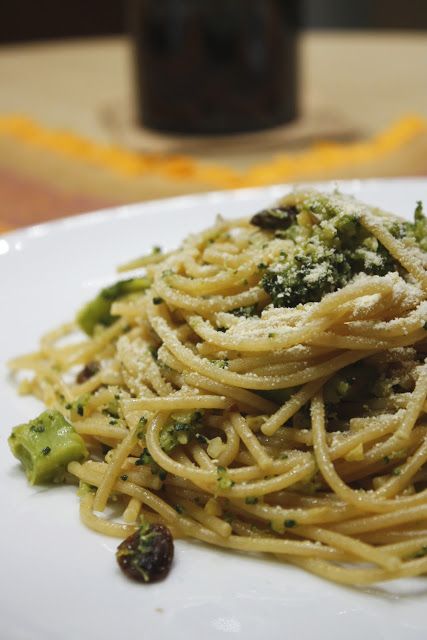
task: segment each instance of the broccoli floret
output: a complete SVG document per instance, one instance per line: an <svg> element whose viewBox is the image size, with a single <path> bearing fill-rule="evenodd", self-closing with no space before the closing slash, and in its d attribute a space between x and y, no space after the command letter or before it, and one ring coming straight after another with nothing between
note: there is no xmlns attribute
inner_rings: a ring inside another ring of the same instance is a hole
<svg viewBox="0 0 427 640"><path fill-rule="evenodd" d="M120 281L112 285L101 290L99 294L94 299L90 301L78 312L76 320L81 329L90 336L92 336L97 325L109 326L115 322L118 318L111 314L111 307L114 301L128 294L139 292L146 289L150 286L150 281L144 277Z"/></svg>
<svg viewBox="0 0 427 640"><path fill-rule="evenodd" d="M294 241L295 249L282 256L280 260L265 271L261 284L266 292L271 296L274 306L294 307L301 303L320 301L325 294L330 293L344 286L357 274L363 272L369 275L383 275L397 269L397 264L387 250L369 232L364 229L355 215L341 211L323 195L318 198L310 198L298 205L300 212L295 221L286 231L287 239ZM310 223L304 222L308 216Z"/></svg>
<svg viewBox="0 0 427 640"><path fill-rule="evenodd" d="M414 223L406 223L406 231L408 236L412 237L422 250L427 252L427 220L426 216L423 211L423 205L421 201L418 201L416 207L414 214Z"/></svg>
<svg viewBox="0 0 427 640"><path fill-rule="evenodd" d="M397 269L396 263L388 251L379 242L377 248L374 252L364 245L356 248L348 257L349 262L352 271L352 275L363 272L369 275L375 275L382 276Z"/></svg>
<svg viewBox="0 0 427 640"><path fill-rule="evenodd" d="M172 421L164 427L160 435L160 445L165 452L168 453L172 451L177 445L184 445L188 443L191 437L194 437L200 426L200 421L203 414L199 411L192 413L178 413L172 415Z"/></svg>
<svg viewBox="0 0 427 640"><path fill-rule="evenodd" d="M427 218L423 210L423 203L418 200L414 213L414 222L409 222L405 221L395 220L390 224L387 225L388 230L395 238L400 239L407 237L416 242L422 250L427 252Z"/></svg>
<svg viewBox="0 0 427 640"><path fill-rule="evenodd" d="M12 453L22 463L30 484L40 484L60 479L70 461L79 461L87 457L88 453L84 442L82 438L58 411L45 411L35 419L14 428L8 440Z"/></svg>
<svg viewBox="0 0 427 640"><path fill-rule="evenodd" d="M281 265L277 265L275 269L267 271L262 280L262 285L266 292L271 296L274 306L296 307L299 303L317 302L327 293L331 292L344 285L350 279L350 268L343 255L332 251L325 250L320 261L315 254L305 254L303 250L299 250L290 261L286 261Z"/></svg>

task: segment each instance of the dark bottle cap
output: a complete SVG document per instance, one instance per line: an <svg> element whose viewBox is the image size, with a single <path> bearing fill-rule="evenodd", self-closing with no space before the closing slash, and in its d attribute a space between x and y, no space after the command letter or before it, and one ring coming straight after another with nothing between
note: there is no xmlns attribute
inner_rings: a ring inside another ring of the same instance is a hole
<svg viewBox="0 0 427 640"><path fill-rule="evenodd" d="M299 24L299 0L130 0L130 27L133 38L137 92L137 112L140 123L152 129L180 133L225 133L257 130L285 123L295 118L297 111L297 39Z"/></svg>

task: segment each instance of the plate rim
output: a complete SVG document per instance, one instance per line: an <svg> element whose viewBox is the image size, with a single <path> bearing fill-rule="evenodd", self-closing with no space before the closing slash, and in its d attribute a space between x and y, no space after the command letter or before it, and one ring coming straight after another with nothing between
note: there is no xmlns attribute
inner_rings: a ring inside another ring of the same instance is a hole
<svg viewBox="0 0 427 640"><path fill-rule="evenodd" d="M265 192L272 191L282 188L286 190L297 188L331 189L335 186L343 188L362 185L399 183L404 185L406 183L425 183L427 188L427 176L414 176L337 179L314 181L303 181L276 183L265 185L232 189L215 190L204 192L197 192L162 198L158 198L114 205L109 207L87 211L28 225L0 233L0 239L5 240L33 239L70 227L74 228L92 223L98 224L107 220L114 216L126 218L138 215L139 211L143 212L146 207L154 206L170 205L175 208L184 209L186 205L191 206L195 200L222 200L225 196L234 199L249 199Z"/></svg>

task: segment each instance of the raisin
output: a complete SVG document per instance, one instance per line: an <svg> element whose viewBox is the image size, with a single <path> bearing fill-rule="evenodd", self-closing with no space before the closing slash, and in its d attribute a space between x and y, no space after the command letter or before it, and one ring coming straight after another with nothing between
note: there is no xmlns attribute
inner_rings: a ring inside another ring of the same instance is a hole
<svg viewBox="0 0 427 640"><path fill-rule="evenodd" d="M298 214L297 208L293 206L285 206L283 207L279 206L263 210L255 214L251 219L251 224L260 228L269 230L288 229L295 221Z"/></svg>
<svg viewBox="0 0 427 640"><path fill-rule="evenodd" d="M98 363L93 361L87 364L78 374L76 378L76 384L82 384L88 380L100 370L100 367Z"/></svg>
<svg viewBox="0 0 427 640"><path fill-rule="evenodd" d="M123 541L118 547L116 553L116 559L122 571L132 579L143 582L153 582L164 578L168 573L172 563L174 552L173 538L168 528L160 524L145 524Z"/></svg>

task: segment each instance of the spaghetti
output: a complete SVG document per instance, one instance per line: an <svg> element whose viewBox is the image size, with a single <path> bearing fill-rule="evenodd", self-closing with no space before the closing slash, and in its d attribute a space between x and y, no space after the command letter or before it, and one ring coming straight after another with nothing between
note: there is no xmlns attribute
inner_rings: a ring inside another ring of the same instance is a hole
<svg viewBox="0 0 427 640"><path fill-rule="evenodd" d="M90 338L75 339L77 325L70 324L45 336L38 351L10 362L12 370L31 370L34 377L21 383L21 390L38 396L49 408L58 410L84 440L89 457L68 463L68 473L80 481L81 519L86 525L102 533L123 538L136 530L140 521L167 525L175 537L194 538L220 547L271 554L325 578L345 584L361 584L427 573L427 332L427 254L424 245L424 219L420 204L412 224L341 195L308 191L291 193L276 206L249 219L218 220L213 227L187 238L178 250L131 261L129 268L144 269L144 277L123 281L103 292L101 313L93 302L77 316ZM101 515L112 500L121 510L121 519Z"/></svg>

